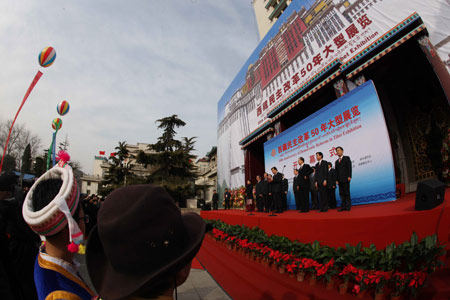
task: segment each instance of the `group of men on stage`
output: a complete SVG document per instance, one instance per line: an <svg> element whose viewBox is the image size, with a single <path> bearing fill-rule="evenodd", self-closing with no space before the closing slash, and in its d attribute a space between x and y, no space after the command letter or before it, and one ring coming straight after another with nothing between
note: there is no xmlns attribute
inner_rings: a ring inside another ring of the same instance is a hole
<svg viewBox="0 0 450 300"><path fill-rule="evenodd" d="M321 152L316 153L317 163L312 167L308 164L306 164L303 157L298 158L298 169L294 169L293 188L297 210L302 213L309 212L310 208L310 194L311 196L311 209L317 209L321 212L326 212L330 208L336 208L337 204L336 201L335 190L338 185L341 201L341 208L337 211L350 211L351 207L350 187L350 183L352 176L352 163L349 156L343 156L344 149L340 146L335 148L338 156L333 169L332 163L324 160ZM281 213L287 209L288 180L284 178L284 175L278 171L276 167L271 167L272 174L265 173L262 179L260 175L256 176L257 182L255 188L256 206L258 212L270 212ZM246 187L247 200L252 200L247 202L246 210L253 210L254 206L253 199L253 187L250 180ZM227 189L224 194L225 202L225 209L229 208L229 203L231 196ZM218 196L216 192L213 201L218 201Z"/></svg>

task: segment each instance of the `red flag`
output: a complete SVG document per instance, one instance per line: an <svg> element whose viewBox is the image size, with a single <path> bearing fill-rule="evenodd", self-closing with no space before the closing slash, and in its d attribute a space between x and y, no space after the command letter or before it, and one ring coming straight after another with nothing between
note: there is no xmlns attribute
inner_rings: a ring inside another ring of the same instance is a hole
<svg viewBox="0 0 450 300"><path fill-rule="evenodd" d="M99 151L99 155L105 155L105 151Z"/></svg>
<svg viewBox="0 0 450 300"><path fill-rule="evenodd" d="M113 152L111 153L110 154L111 157L115 157L115 154L117 154Z"/></svg>
<svg viewBox="0 0 450 300"><path fill-rule="evenodd" d="M5 157L7 152L7 148L12 130L15 122L19 114L29 95L43 74L42 72L38 71L28 89L15 116L12 122L5 144L3 151L4 156L3 154L0 164L0 174L2 169L4 160Z"/></svg>

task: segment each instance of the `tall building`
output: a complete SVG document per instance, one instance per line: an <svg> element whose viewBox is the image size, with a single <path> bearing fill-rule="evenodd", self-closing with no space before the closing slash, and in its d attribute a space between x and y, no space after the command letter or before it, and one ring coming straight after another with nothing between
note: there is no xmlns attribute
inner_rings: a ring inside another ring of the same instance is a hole
<svg viewBox="0 0 450 300"><path fill-rule="evenodd" d="M266 34L279 17L284 11L287 7L293 0L253 0L252 3L255 14L259 32L260 39L262 40Z"/></svg>

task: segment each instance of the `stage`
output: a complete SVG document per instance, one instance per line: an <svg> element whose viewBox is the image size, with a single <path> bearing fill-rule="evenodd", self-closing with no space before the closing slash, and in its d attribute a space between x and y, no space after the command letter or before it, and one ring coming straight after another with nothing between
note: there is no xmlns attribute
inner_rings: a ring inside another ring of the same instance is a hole
<svg viewBox="0 0 450 300"><path fill-rule="evenodd" d="M271 218L265 213L256 213L252 216L241 210L202 211L201 216L205 219L219 219L229 224L244 224L248 226L258 226L267 233L286 237L308 243L318 240L321 244L335 247L343 246L347 243L354 245L361 241L365 247L373 243L380 249L393 242L398 244L410 239L413 231L421 238L438 233L439 243L447 245L446 267L438 271L431 276L430 284L422 290L419 299L450 299L450 269L448 268L450 244L450 189L447 188L444 203L430 210L422 211L414 211L415 193L409 194L393 202L354 206L350 212L339 212L335 209L322 213L311 211L307 213L299 213L295 211L288 211ZM312 286L305 282L299 282L285 274L280 274L275 270L266 267L235 252L230 250L214 241L211 237L207 236L197 257L200 263L233 299L356 299L354 294L339 295L336 289L326 290L322 283ZM362 299L373 299L373 294L368 294Z"/></svg>
<svg viewBox="0 0 450 300"><path fill-rule="evenodd" d="M251 217L244 210L231 210L201 211L201 216L205 219L219 219L226 223L234 225L240 225L244 224L250 227L257 226L270 235L274 234L287 237L292 240L298 240L305 243L310 243L318 240L321 244L336 247L343 246L347 243L355 245L361 241L364 247L374 243L380 249L393 242L401 243L409 239L414 231L420 239L437 233L439 242L446 245L449 251L450 221L450 188L446 188L445 202L431 210L419 211L414 210L415 200L415 193L410 193L395 201L372 204L353 206L351 211L339 212L335 209L331 209L327 212L311 211L307 213L299 213L295 211L289 211L271 217L269 214L256 212Z"/></svg>

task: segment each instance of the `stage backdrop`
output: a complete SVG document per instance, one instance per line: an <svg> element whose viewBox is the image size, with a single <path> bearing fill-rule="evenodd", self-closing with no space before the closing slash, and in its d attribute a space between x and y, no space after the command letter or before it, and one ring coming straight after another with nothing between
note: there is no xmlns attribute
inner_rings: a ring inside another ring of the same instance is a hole
<svg viewBox="0 0 450 300"><path fill-rule="evenodd" d="M224 93L218 104L218 172L219 194L222 195L224 187L237 187L244 184L244 155L238 142L269 121L266 114L301 87L335 59L339 59L344 64L388 33L396 29L398 25L414 13L418 14L426 25L432 43L446 65L450 66L450 0L433 0L429 1L409 0L293 0L255 49Z"/></svg>
<svg viewBox="0 0 450 300"><path fill-rule="evenodd" d="M372 81L369 81L336 100L278 135L264 144L265 163L266 169L276 166L279 171L284 170L285 178L289 178L289 189L288 202L289 208L295 208L295 202L292 188L293 174L293 169L298 168L297 163L298 157L303 157L306 163L312 166L316 164L315 152L322 152L325 160L333 163L333 168L338 157L336 153L335 147L340 146L344 148L344 155L350 156L353 166L352 170L351 191L352 204L363 204L396 200L394 167L389 137L383 113L376 90ZM340 205L340 200L336 191L338 201Z"/></svg>

